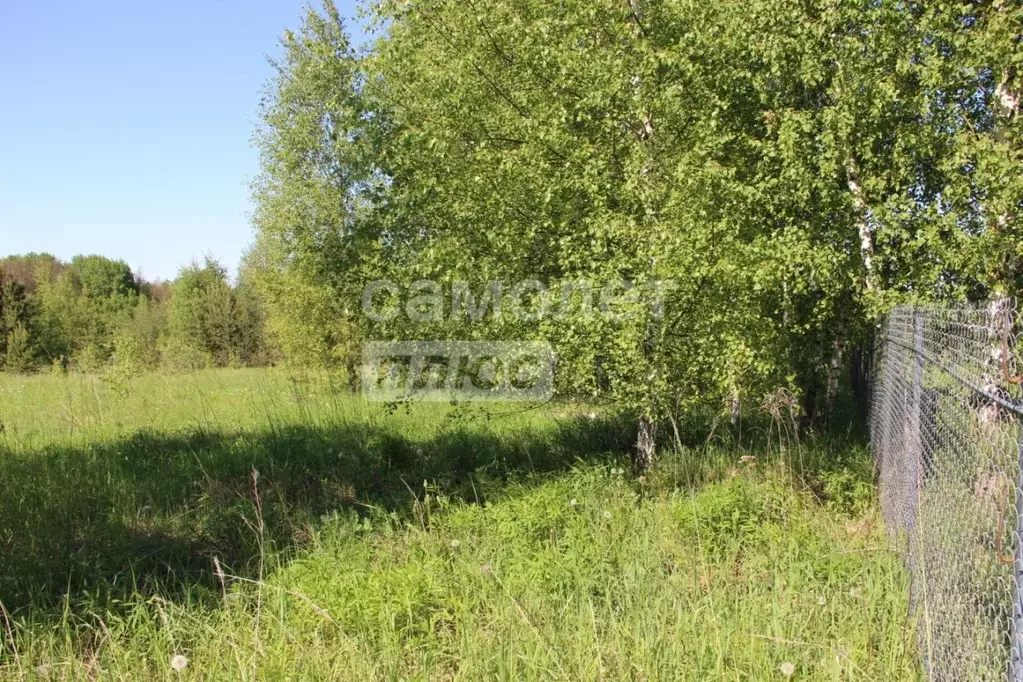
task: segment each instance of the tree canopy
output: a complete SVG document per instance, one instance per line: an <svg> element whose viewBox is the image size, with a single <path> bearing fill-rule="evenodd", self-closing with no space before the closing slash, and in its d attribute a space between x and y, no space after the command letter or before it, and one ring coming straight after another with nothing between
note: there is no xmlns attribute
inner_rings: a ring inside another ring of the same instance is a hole
<svg viewBox="0 0 1023 682"><path fill-rule="evenodd" d="M675 408L754 400L781 386L802 396L805 413L827 417L849 344L865 343L878 316L898 302L975 299L1018 292L1021 274L1018 82L1023 7L1009 2L886 3L770 0L696 2L488 0L381 0L370 5L379 37L362 53L351 49L341 17L330 2L307 12L300 30L284 35L284 58L266 96L260 140L264 172L256 187L259 262L274 327L288 344L327 361L348 358L366 338L503 338L548 340L558 353L558 391L607 398L655 423ZM451 318L371 322L355 314L361 289L374 279L412 287L424 280L485 294L489 282L624 282L638 291L664 281L663 316L626 295L627 316L550 315L524 322L493 314L484 325Z"/></svg>

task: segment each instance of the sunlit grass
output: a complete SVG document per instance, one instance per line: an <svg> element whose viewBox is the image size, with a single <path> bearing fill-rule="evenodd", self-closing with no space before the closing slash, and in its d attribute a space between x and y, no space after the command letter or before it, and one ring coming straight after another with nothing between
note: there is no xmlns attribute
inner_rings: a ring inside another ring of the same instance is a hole
<svg viewBox="0 0 1023 682"><path fill-rule="evenodd" d="M627 476L628 425L584 406L554 405L523 411L520 406L460 407L430 403L392 410L347 395L322 375L290 376L284 371L242 371L140 377L121 387L86 376L0 377L0 597L10 614L10 634L0 615L0 676L46 679L593 679L808 679L912 679L916 674L915 634L909 622L903 572L876 517L868 453L857 444L821 441L775 454L723 445L682 447L642 481Z"/></svg>

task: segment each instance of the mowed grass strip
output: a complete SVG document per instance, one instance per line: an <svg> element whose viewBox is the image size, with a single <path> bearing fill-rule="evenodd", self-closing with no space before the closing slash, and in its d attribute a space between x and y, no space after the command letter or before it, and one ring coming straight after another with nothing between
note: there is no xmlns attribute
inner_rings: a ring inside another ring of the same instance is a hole
<svg viewBox="0 0 1023 682"><path fill-rule="evenodd" d="M868 452L853 443L820 441L779 454L727 447L688 446L669 454L647 479L627 476L628 425L583 406L551 405L540 408L419 405L390 409L346 395L324 376L249 370L143 377L118 387L91 377L0 377L0 597L10 618L0 617L0 676L43 679L591 679L914 679L918 661L903 572L876 517Z"/></svg>

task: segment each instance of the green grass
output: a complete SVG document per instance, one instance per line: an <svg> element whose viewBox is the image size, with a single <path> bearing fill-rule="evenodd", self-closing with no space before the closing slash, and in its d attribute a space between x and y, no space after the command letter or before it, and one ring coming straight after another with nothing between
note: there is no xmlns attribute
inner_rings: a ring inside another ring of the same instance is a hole
<svg viewBox="0 0 1023 682"><path fill-rule="evenodd" d="M855 441L822 440L783 453L692 443L664 456L658 468L642 481L627 476L629 424L584 406L556 405L533 409L422 404L394 409L353 399L321 375L293 376L274 370L218 371L192 375L143 377L116 384L85 376L0 377L0 598L10 618L0 617L0 677L44 679L224 679L563 680L783 679L782 664L792 664L795 679L915 679L917 658L903 571L880 526L873 497L869 456ZM175 654L189 659L180 673L170 666Z"/></svg>

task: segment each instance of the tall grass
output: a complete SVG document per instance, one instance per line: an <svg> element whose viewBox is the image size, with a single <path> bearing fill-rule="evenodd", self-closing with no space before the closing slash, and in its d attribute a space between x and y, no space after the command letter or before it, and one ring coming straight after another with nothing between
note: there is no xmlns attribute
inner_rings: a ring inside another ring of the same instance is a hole
<svg viewBox="0 0 1023 682"><path fill-rule="evenodd" d="M666 679L820 679L913 679L917 665L903 574L879 526L867 453L853 442L823 440L784 451L684 443L644 480L626 476L629 426L585 406L556 405L533 409L422 404L392 409L347 396L326 377L262 370L143 377L117 387L92 377L0 377L0 603L0 677L49 679Z"/></svg>

